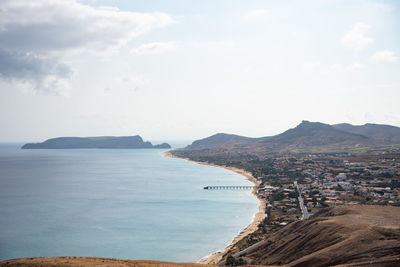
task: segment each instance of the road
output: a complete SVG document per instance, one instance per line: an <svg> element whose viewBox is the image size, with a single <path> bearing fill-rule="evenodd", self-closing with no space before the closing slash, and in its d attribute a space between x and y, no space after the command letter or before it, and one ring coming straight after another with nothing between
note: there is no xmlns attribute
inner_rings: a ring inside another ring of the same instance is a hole
<svg viewBox="0 0 400 267"><path fill-rule="evenodd" d="M245 255L250 252L251 252L261 246L265 244L267 242L264 240L262 240L250 246L249 247L234 254L232 256L237 259L238 258ZM219 262L218 265L226 265L226 260L222 260L224 261Z"/></svg>
<svg viewBox="0 0 400 267"><path fill-rule="evenodd" d="M295 180L294 185L297 189L299 195L298 199L301 211L302 211L302 215L301 220L304 220L309 218L309 215L307 207L304 204L304 203L303 199L301 195L301 191L298 185L297 180L296 182Z"/></svg>
<svg viewBox="0 0 400 267"><path fill-rule="evenodd" d="M299 194L298 200L302 213L302 215L301 220L305 220L309 218L309 215L307 207L305 207L304 203L299 186L298 185L296 180L294 183L294 184ZM265 244L265 239L254 244L247 248L232 255L233 257L237 258L243 256L252 251ZM226 264L226 260L222 260L218 265L224 265Z"/></svg>

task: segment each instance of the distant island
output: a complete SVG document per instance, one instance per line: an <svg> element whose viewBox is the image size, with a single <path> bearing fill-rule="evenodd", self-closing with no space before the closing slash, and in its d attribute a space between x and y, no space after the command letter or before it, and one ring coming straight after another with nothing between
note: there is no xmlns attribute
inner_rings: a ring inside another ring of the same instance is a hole
<svg viewBox="0 0 400 267"><path fill-rule="evenodd" d="M172 147L168 143L164 143L155 145L148 141L145 142L139 135L134 136L124 136L118 137L112 136L90 137L66 137L52 138L45 141L41 143L27 143L20 148L24 149L141 149L145 148L162 149L168 149Z"/></svg>

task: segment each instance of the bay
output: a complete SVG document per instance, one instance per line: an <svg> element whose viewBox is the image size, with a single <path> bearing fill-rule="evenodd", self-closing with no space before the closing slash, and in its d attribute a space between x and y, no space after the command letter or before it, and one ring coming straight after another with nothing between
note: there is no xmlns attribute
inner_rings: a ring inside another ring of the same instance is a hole
<svg viewBox="0 0 400 267"><path fill-rule="evenodd" d="M22 150L14 145L0 147L0 259L45 256L81 256L110 257L122 259L136 259L163 260L181 262L194 262L228 245L236 235L252 221L252 215L258 211L258 202L250 191L238 190L203 190L205 185L253 185L242 176L224 169L197 164L185 160L163 157L163 150L143 149L121 149L26 150Z"/></svg>

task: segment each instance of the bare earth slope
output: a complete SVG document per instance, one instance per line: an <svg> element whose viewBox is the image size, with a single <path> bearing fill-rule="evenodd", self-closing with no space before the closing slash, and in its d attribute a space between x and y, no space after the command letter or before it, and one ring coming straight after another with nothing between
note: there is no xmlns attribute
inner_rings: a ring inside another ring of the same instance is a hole
<svg viewBox="0 0 400 267"><path fill-rule="evenodd" d="M267 265L312 266L333 266L343 264L359 264L365 262L376 262L372 266L400 266L400 207L378 206L366 206L356 205L354 206L341 206L325 209L308 220L293 223L270 236L262 245L247 253L246 257L251 259L252 264Z"/></svg>

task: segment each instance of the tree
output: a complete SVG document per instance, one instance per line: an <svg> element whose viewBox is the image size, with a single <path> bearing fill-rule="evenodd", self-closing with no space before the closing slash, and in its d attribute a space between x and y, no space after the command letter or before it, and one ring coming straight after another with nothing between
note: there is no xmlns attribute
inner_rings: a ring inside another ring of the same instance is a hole
<svg viewBox="0 0 400 267"><path fill-rule="evenodd" d="M229 255L226 260L226 265L231 266L236 266L236 259L231 255Z"/></svg>
<svg viewBox="0 0 400 267"><path fill-rule="evenodd" d="M226 260L226 265L230 266L234 266L245 265L247 262L241 258L240 257L237 261L237 259L231 255L229 255Z"/></svg>

